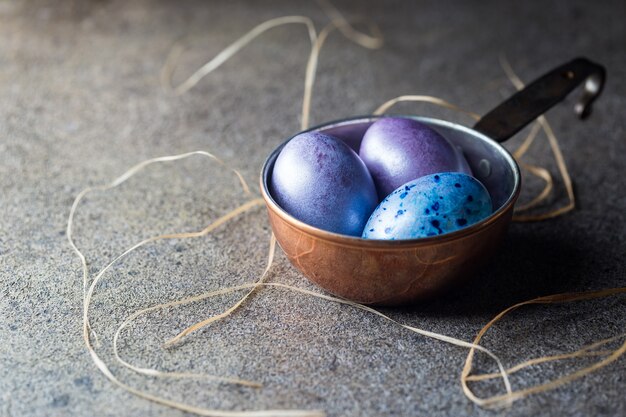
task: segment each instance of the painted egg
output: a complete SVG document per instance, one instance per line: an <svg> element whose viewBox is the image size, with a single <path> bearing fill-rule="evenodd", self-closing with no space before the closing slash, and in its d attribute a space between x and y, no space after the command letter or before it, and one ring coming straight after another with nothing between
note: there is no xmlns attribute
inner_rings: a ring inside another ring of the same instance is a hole
<svg viewBox="0 0 626 417"><path fill-rule="evenodd" d="M296 218L310 225L332 232L349 235L360 236L370 215L378 203L377 194L373 180L364 163L352 149L339 139L317 132L307 132L296 136L287 143L281 151L275 162L271 178L270 190L274 199L283 209Z"/></svg>
<svg viewBox="0 0 626 417"><path fill-rule="evenodd" d="M471 175L471 170L460 149L455 146L437 132L425 124L412 119L399 117L386 117L380 119L371 125L365 133L360 146L359 155L368 168L374 180L380 199L384 198L401 185L423 176L440 172L461 172Z"/></svg>
<svg viewBox="0 0 626 417"><path fill-rule="evenodd" d="M389 240L412 239L439 235L467 227L489 216L492 212L492 203L488 192L480 182L471 176L462 173L447 172L424 176L409 182L396 189L382 201L372 214L365 227L362 237L369 239L380 239Z"/></svg>

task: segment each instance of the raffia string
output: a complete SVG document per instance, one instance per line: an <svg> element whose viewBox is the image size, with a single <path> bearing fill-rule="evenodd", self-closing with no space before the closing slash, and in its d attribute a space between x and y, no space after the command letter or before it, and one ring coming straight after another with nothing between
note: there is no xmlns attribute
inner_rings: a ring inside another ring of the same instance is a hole
<svg viewBox="0 0 626 417"><path fill-rule="evenodd" d="M561 294L539 298L515 305L499 314L484 327L472 343L399 323L375 309L346 300L283 284L266 282L273 264L276 242L272 234L266 268L256 282L209 292L192 297L148 307L131 314L118 328L113 339L114 358L123 366L138 373L155 377L180 378L196 378L257 388L262 384L237 377L219 376L189 372L167 372L133 365L120 356L118 346L120 335L137 317L159 309L170 308L233 292L246 290L246 294L226 311L206 319L184 330L165 344L169 346L194 331L227 317L242 305L260 287L281 288L329 301L344 304L376 315L417 334L469 349L467 360L461 376L463 391L470 400L481 406L507 405L513 401L538 392L542 392L584 376L618 359L626 349L626 343L614 351L599 351L593 350L625 335L618 336L595 343L575 352L532 359L506 370L497 356L479 344L486 331L508 313L524 305L575 301L606 296L626 292L626 288L611 289L587 293ZM150 159L135 166L108 185L87 188L77 195L69 214L67 226L67 235L69 243L81 262L83 278L83 339L93 361L99 370L114 384L133 394L156 403L199 415L218 417L267 417L272 416L315 417L325 415L321 410L302 410L232 411L206 409L175 401L134 388L119 380L97 353L97 337L89 322L89 309L97 284L116 263L140 247L165 239L182 239L203 237L240 215L263 205L262 199L254 197L238 170L230 169L238 178L245 193L251 197L249 201L219 218L199 232L165 234L145 239L124 251L96 274L90 284L87 260L75 244L72 236L74 215L82 199L93 191L107 191L120 185L149 165L183 159L198 155L208 157L225 166L223 162L208 152L198 151L184 154ZM216 69L258 36L271 28L288 24L304 24L307 28L312 48L307 62L301 121L303 130L309 125L310 105L319 54L324 42L333 29L337 29L350 40L366 48L375 49L382 45L382 36L376 25L370 25L371 35L356 31L332 4L325 0L317 1L331 21L318 35L311 19L304 16L287 16L269 20L259 25L229 46L177 87L170 86L176 62L184 50L179 41L172 48L161 73L162 84L180 94L192 88L205 76ZM548 383L517 391L512 390L508 375L530 366L546 362L585 356L607 356L595 364ZM574 208L574 199L569 176L555 136L546 120L542 117L514 154L519 161L535 140L540 126L546 133L568 192L570 203L565 207L543 215L518 217L522 221L540 220L562 214ZM484 399L476 397L468 386L468 381L480 381L497 377L502 379L507 393ZM519 162L522 167L547 182L544 190L519 210L527 210L541 204L551 192L553 183L550 173L544 168ZM466 111L444 100L429 96L401 96L380 106L375 113L382 113L400 101L423 101L465 113L474 118L479 117L475 113ZM485 353L496 362L499 372L479 375L470 375L474 352L478 350ZM519 89L522 84L505 60L502 66Z"/></svg>
<svg viewBox="0 0 626 417"><path fill-rule="evenodd" d="M320 0L320 5L331 19L331 23L325 26L318 37L313 21L309 18L304 16L288 16L271 19L258 25L233 43L208 62L201 67L177 87L172 87L172 77L176 66L175 62L179 59L183 51L182 42L177 42L170 52L161 73L161 82L165 89L172 90L178 95L183 94L191 89L203 78L218 68L253 40L272 28L292 24L304 24L307 28L312 48L307 61L301 119L301 129L305 129L309 126L310 106L319 55L324 42L332 30L338 29L350 40L368 49L377 49L383 45L383 39L379 29L374 23L370 24L371 36L357 31L351 26L333 5L326 1Z"/></svg>
<svg viewBox="0 0 626 417"><path fill-rule="evenodd" d="M379 115L383 114L396 104L402 102L424 102L436 105L445 108L466 114L475 120L478 120L482 117L476 113L463 109L443 99L436 97L425 95L404 95L389 100L384 103L373 112L374 115Z"/></svg>
<svg viewBox="0 0 626 417"><path fill-rule="evenodd" d="M376 24L371 21L369 25L371 35L358 31L353 27L351 23L347 21L339 10L328 0L317 0L317 2L325 13L330 19L333 25L337 27L346 38L368 49L377 49L383 46L384 40L384 36Z"/></svg>
<svg viewBox="0 0 626 417"><path fill-rule="evenodd" d="M268 20L260 24L238 39L201 67L182 83L176 87L172 87L171 80L175 67L173 62L179 58L182 52L181 45L177 43L171 52L161 73L161 80L166 82L165 87L172 89L177 94L182 94L188 91L196 85L199 81L219 67L253 40L265 32L275 27L293 24L300 24L306 26L311 44L315 42L317 35L313 21L309 18L305 16L285 16Z"/></svg>
<svg viewBox="0 0 626 417"><path fill-rule="evenodd" d="M522 222L529 221L537 221L549 219L565 214L575 208L575 197L571 178L557 139L550 124L545 116L540 116L537 121L541 126L547 138L554 156L566 190L568 199L568 203L563 207L551 210L545 213L534 215L515 215L513 220ZM519 91L524 88L524 84L514 71L505 56L500 56L501 65L506 74L509 79ZM520 159L524 152L519 155ZM546 183L551 184L551 180Z"/></svg>
<svg viewBox="0 0 626 417"><path fill-rule="evenodd" d="M273 264L276 242L273 232L270 239L270 250L266 267L257 283L253 285L251 290L243 297L232 306L223 312L206 319L187 328L171 339L165 342L164 346L167 347L177 342L187 335L212 323L227 317L244 303L258 286L262 285L266 278ZM208 298L217 294L211 294L205 296ZM187 302L191 302L195 301L193 297ZM224 292L220 292L220 294L225 294L229 291Z"/></svg>
<svg viewBox="0 0 626 417"><path fill-rule="evenodd" d="M165 239L184 239L205 236L228 221L253 208L262 206L263 200L259 198L255 198L219 218L202 230L197 232L176 233L157 236L146 239L132 246L114 259L100 271L96 275L87 289L85 284L88 280L88 267L85 257L75 244L73 240L73 221L76 210L83 198L89 193L97 190L104 191L117 187L149 165L161 162L181 160L196 155L206 156L223 165L223 162L210 153L202 151L198 151L179 155L150 159L135 166L109 184L104 186L86 188L76 198L69 213L67 228L67 237L70 245L81 261L84 286L83 321L83 339L89 353L95 365L111 382L129 392L142 398L164 405L184 411L204 416L219 417L269 417L273 416L290 417L315 417L324 416L324 412L316 411L287 410L248 411L242 412L206 409L175 401L143 391L128 385L119 380L100 357L91 342L91 330L89 322L89 309L95 289L99 281L114 264L135 250L150 243ZM169 373L143 369L136 367L124 362L125 366L129 366L137 372L153 376L188 377L198 375L190 375L186 373ZM252 382L230 377L203 376L207 379L228 383L234 383L251 386L259 386ZM249 188L238 171L232 170L240 180L242 188L246 193L250 193Z"/></svg>
<svg viewBox="0 0 626 417"><path fill-rule="evenodd" d="M484 407L500 406L506 403L524 398L530 395L551 390L589 374L610 364L626 353L626 340L624 343L598 362L545 383L532 386L528 388L501 395L484 398L477 397L468 386L469 376L471 372L474 354L474 348L470 349L461 376L461 382L464 393L475 403ZM557 294L540 297L513 305L497 315L482 328L474 340L474 344L479 344L482 338L491 327L509 313L523 306L535 304L552 304L595 299L620 294L626 293L626 287L620 287L595 291ZM585 348L567 355L560 355L539 358L522 363L510 369L523 368L535 364L572 357L582 356L581 351L586 352L589 348ZM591 348L605 344L623 337L623 335L603 340L592 344ZM507 370L507 374L512 373Z"/></svg>
<svg viewBox="0 0 626 417"><path fill-rule="evenodd" d="M536 358L523 362L507 369L507 374L510 375L531 366L565 359L569 359L581 357L606 356L614 352L611 350L605 350L601 351L593 350L600 347L626 337L626 333L620 335L598 341L584 347L576 351L572 352L548 356ZM482 381L500 377L500 373L488 373L490 374L470 375L466 377L466 381Z"/></svg>

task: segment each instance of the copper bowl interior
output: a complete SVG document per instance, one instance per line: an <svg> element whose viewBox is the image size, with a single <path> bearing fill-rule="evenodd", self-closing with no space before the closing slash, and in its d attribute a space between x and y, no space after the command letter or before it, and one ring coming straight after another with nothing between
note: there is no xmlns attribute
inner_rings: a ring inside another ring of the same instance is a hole
<svg viewBox="0 0 626 417"><path fill-rule="evenodd" d="M412 118L428 125L440 133L455 145L461 148L476 178L484 184L491 196L494 210L489 217L464 229L439 236L402 241L370 240L333 233L310 226L289 215L272 199L270 181L276 158L288 140L273 151L264 164L261 175L261 188L267 207L271 225L279 244L292 263L311 280L333 294L369 304L388 305L406 304L437 293L462 278L466 278L494 252L502 238L510 221L514 204L519 194L520 186L519 168L510 154L500 145L482 134L461 125L437 119L413 116L401 116ZM342 140L358 153L361 139L369 126L381 116L364 116L328 123L309 129L329 134Z"/></svg>

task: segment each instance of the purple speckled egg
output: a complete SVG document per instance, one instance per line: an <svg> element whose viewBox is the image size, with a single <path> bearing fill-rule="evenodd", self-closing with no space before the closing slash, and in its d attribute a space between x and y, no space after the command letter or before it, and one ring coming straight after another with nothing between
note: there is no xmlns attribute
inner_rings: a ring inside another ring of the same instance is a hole
<svg viewBox="0 0 626 417"><path fill-rule="evenodd" d="M307 224L329 231L341 234L360 236L364 226L378 202L376 189L372 178L366 166L356 153L340 140L318 132L307 132L296 136L285 145L276 159L271 177L270 191L276 202L288 213Z"/></svg>
<svg viewBox="0 0 626 417"><path fill-rule="evenodd" d="M361 143L359 154L369 170L373 178L381 199L403 184L423 176L440 172L459 172L471 175L471 170L461 151L433 129L422 123L412 119L397 117L386 117L380 119L371 125L366 132Z"/></svg>

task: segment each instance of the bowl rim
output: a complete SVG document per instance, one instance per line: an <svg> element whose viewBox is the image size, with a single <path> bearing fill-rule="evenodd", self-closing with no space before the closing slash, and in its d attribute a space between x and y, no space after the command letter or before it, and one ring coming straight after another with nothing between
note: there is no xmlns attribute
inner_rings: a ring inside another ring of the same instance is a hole
<svg viewBox="0 0 626 417"><path fill-rule="evenodd" d="M260 175L260 185L262 196L268 209L272 211L293 228L301 232L316 238L327 240L343 246L358 247L366 247L370 249L380 249L387 250L395 248L400 248L424 246L456 240L474 234L491 226L511 208L519 196L521 185L521 177L518 165L509 151L496 141L475 130L459 124L435 118L402 114L386 114L384 115L374 115L354 116L320 124L294 134L273 150L264 162ZM413 239L392 240L374 239L364 239L360 237L341 234L328 231L312 226L294 217L288 213L273 199L268 186L270 164L272 166L283 147L292 139L299 134L323 129L327 129L360 122L370 122L387 117L404 117L434 125L442 126L462 131L484 142L498 150L509 164L514 178L514 185L513 190L505 202L499 208L484 219L468 227L440 235Z"/></svg>

